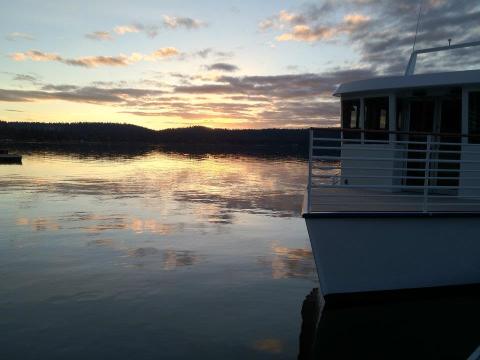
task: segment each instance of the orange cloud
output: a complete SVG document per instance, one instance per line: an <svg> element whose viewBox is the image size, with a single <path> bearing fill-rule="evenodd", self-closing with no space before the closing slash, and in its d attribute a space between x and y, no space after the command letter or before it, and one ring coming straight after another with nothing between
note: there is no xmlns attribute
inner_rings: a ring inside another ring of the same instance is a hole
<svg viewBox="0 0 480 360"><path fill-rule="evenodd" d="M345 15L342 22L334 26L310 25L304 24L305 19L300 15L283 11L278 15L281 22L292 24L298 23L292 27L290 31L277 36L276 41L299 41L314 42L322 40L328 40L343 33L351 33L370 21L370 17L359 13L353 13Z"/></svg>
<svg viewBox="0 0 480 360"><path fill-rule="evenodd" d="M31 50L24 53L20 52L14 53L10 55L11 58L16 61L23 61L29 59L33 61L60 61L61 57L57 54L51 53L45 53L35 50Z"/></svg>
<svg viewBox="0 0 480 360"><path fill-rule="evenodd" d="M285 33L277 37L277 41L304 41L311 42L328 39L332 38L335 34L335 29L321 26L313 28L307 25L297 25L293 27L292 32Z"/></svg>
<svg viewBox="0 0 480 360"><path fill-rule="evenodd" d="M165 47L167 48L163 48L159 49L152 53L152 56L155 58L165 58L174 56L179 55L179 51L176 48L172 47Z"/></svg>
<svg viewBox="0 0 480 360"><path fill-rule="evenodd" d="M134 25L121 25L123 26L118 26L114 28L114 32L120 35L123 35L129 33L137 33L141 31L141 30L138 26Z"/></svg>
<svg viewBox="0 0 480 360"><path fill-rule="evenodd" d="M284 22L290 22L294 20L299 15L297 15L293 13L289 13L289 12L285 10L281 10L279 15L279 19Z"/></svg>
<svg viewBox="0 0 480 360"><path fill-rule="evenodd" d="M89 68L97 67L102 66L127 66L129 63L129 59L124 56L91 56L89 57L83 57L76 59L62 59L61 63L62 62L69 65L77 66L81 66Z"/></svg>
<svg viewBox="0 0 480 360"><path fill-rule="evenodd" d="M350 33L354 32L366 24L370 22L371 17L361 14L357 13L354 13L350 14L344 15L343 22L339 27L339 31L341 32Z"/></svg>
<svg viewBox="0 0 480 360"><path fill-rule="evenodd" d="M138 24L126 25L116 26L113 30L116 34L120 35L124 35L130 33L136 33L143 32L152 38L156 37L158 34L158 26L154 25L147 25L136 23Z"/></svg>
<svg viewBox="0 0 480 360"><path fill-rule="evenodd" d="M51 53L46 53L35 50L31 50L23 53L21 52L14 53L10 55L11 59L15 61L24 61L28 60L35 61L54 61L63 63L68 65L92 68L102 66L124 66L141 61L155 61L158 59L163 59L180 55L180 51L173 47L164 47L166 48L161 48L148 55L146 55L139 53L133 53L129 56L124 55L114 56L91 56L76 58L64 58L57 54Z"/></svg>
<svg viewBox="0 0 480 360"><path fill-rule="evenodd" d="M370 19L370 17L362 14L356 13L351 13L353 14L349 14L345 15L343 19L346 24L355 25L359 25L369 21Z"/></svg>

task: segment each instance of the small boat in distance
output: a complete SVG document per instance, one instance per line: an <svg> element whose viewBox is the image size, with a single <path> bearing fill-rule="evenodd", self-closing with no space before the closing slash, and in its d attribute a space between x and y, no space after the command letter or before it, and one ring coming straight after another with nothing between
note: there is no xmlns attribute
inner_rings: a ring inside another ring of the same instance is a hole
<svg viewBox="0 0 480 360"><path fill-rule="evenodd" d="M17 154L9 154L8 150L2 149L0 149L0 164L22 164L22 156Z"/></svg>
<svg viewBox="0 0 480 360"><path fill-rule="evenodd" d="M330 130L340 133L340 137L322 135L315 129L310 130L310 152L308 186L305 197L303 212L315 259L322 294L327 304L335 299L358 300L380 295L412 294L476 288L480 281L480 71L475 70L420 74L414 74L417 54L471 47L480 45L480 41L413 51L404 76L381 77L341 84L333 95L341 97L341 128Z"/></svg>

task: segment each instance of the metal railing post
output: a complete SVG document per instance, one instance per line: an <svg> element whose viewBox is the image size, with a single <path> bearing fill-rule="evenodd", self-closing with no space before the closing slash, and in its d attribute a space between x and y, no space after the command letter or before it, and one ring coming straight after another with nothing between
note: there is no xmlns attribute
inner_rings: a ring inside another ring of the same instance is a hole
<svg viewBox="0 0 480 360"><path fill-rule="evenodd" d="M312 186L312 177L313 157L313 132L314 132L313 128L311 128L309 134L309 160L308 181L308 185L307 192L308 190L307 201L307 208L308 212L311 212L311 206Z"/></svg>
<svg viewBox="0 0 480 360"><path fill-rule="evenodd" d="M426 152L425 172L424 185L423 208L423 212L427 212L428 210L429 185L430 160L431 154L431 135L427 135Z"/></svg>

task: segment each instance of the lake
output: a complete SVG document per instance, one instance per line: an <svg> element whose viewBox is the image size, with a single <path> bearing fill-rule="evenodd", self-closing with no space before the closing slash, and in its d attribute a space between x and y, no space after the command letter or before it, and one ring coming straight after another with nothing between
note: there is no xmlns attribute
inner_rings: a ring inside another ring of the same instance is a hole
<svg viewBox="0 0 480 360"><path fill-rule="evenodd" d="M43 150L24 151L23 166L0 166L0 358L5 359L248 359L293 359L298 353L302 302L311 289L317 286L316 274L305 225L300 213L308 163L301 158L223 154L192 154L149 149L139 152L109 150L105 152L88 151L76 152Z"/></svg>

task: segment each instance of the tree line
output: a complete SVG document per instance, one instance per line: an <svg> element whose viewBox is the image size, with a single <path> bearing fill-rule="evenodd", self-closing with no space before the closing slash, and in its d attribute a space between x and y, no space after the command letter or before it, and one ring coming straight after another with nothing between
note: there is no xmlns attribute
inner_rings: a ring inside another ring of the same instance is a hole
<svg viewBox="0 0 480 360"><path fill-rule="evenodd" d="M18 142L53 142L57 143L68 142L95 142L112 143L119 142L157 144L183 144L188 145L200 144L213 145L217 144L228 145L297 146L303 148L308 148L308 129L247 129L243 130L215 129L199 126L160 130L154 130L131 124L101 123L89 123L85 122L75 123L49 123L27 122L10 122L0 121L0 140ZM338 137L338 132L326 129L321 136L328 137Z"/></svg>

